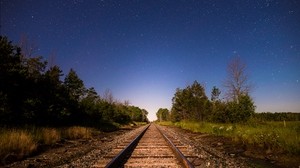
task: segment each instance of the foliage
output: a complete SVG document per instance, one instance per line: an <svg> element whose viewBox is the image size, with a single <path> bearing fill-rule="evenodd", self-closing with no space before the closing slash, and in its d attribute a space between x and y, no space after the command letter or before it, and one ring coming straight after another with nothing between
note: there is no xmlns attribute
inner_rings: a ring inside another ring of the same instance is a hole
<svg viewBox="0 0 300 168"><path fill-rule="evenodd" d="M213 103L212 109L210 110L212 110L210 115L208 121L216 122L220 123L224 123L229 122L230 118L230 115L228 113L229 111L227 109L227 104L226 102L216 101L211 103Z"/></svg>
<svg viewBox="0 0 300 168"><path fill-rule="evenodd" d="M124 105L113 100L113 97L110 91L106 93L106 97L102 100L94 88L86 88L83 81L80 79L75 70L71 69L62 82L61 78L63 75L62 70L57 66L47 67L47 62L40 56L34 57L30 54L22 54L20 47L14 45L5 37L0 36L0 101L0 126L23 126L27 124L41 126L70 126L74 125L89 126L93 126L97 127L105 122L109 122L123 124L127 124L133 121L143 122L148 121L147 116L148 112L137 107Z"/></svg>
<svg viewBox="0 0 300 168"><path fill-rule="evenodd" d="M202 121L206 119L207 116L210 103L205 93L205 88L201 85L196 81L195 80L193 84L188 86L184 89L177 89L175 94L172 100L173 104L171 112L171 120L175 122L177 121L184 120L198 120Z"/></svg>
<svg viewBox="0 0 300 168"><path fill-rule="evenodd" d="M126 107L129 112L132 120L138 122L149 122L146 116L148 115L148 112L144 109L140 109L139 107L133 106L123 106L125 109Z"/></svg>
<svg viewBox="0 0 300 168"><path fill-rule="evenodd" d="M264 112L262 113L256 113L253 115L253 119L254 118L260 122L269 121L300 121L300 113L284 112L279 113L281 112L272 113L268 112Z"/></svg>
<svg viewBox="0 0 300 168"><path fill-rule="evenodd" d="M214 86L211 93L211 101L213 102L220 101L220 98L219 97L221 93L220 89L215 86Z"/></svg>
<svg viewBox="0 0 300 168"><path fill-rule="evenodd" d="M173 122L186 121L207 121L225 123L229 122L231 123L244 122L249 120L255 111L255 106L253 101L249 94L250 87L248 76L246 73L246 65L239 58L235 58L229 63L227 68L228 76L225 82L225 86L227 89L226 95L228 99L224 101L220 98L221 90L215 86L213 88L211 92L211 99L209 100L206 95L204 87L196 81L192 84L183 89L177 88L173 98L172 99L172 106L170 115L169 120ZM159 114L157 117L161 117Z"/></svg>
<svg viewBox="0 0 300 168"><path fill-rule="evenodd" d="M217 87L213 87L211 101L209 101L205 94L204 88L196 80L192 86L188 86L184 89L177 89L175 94L173 98L173 104L171 113L170 118L171 121L176 122L185 120L204 121L223 122L221 123L229 122L233 123L238 122L244 122L248 120L254 114L255 110L254 102L248 94L244 94L239 96L239 101L235 101L223 102L219 99L220 91ZM157 116L158 118L161 116Z"/></svg>
<svg viewBox="0 0 300 168"><path fill-rule="evenodd" d="M156 115L158 119L158 121L161 121L159 122L164 121L168 121L170 116L170 113L168 109L165 108L161 108L157 111Z"/></svg>
<svg viewBox="0 0 300 168"><path fill-rule="evenodd" d="M176 123L162 123L165 125L174 125L184 129L190 130L194 132L198 132L207 133L220 136L224 136L232 138L232 140L244 143L246 145L252 145L260 147L266 150L277 151L283 151L288 152L292 154L300 154L300 132L299 121L295 122L268 122L260 124L257 123L255 124L250 123L230 124L229 123L225 124L216 123L202 122L181 121Z"/></svg>
<svg viewBox="0 0 300 168"><path fill-rule="evenodd" d="M232 102L228 102L226 107L226 111L227 117L228 122L234 123L239 122L243 122L248 121L250 117L254 114L255 110L255 107L253 102L249 95L241 95L238 102L234 101Z"/></svg>
<svg viewBox="0 0 300 168"><path fill-rule="evenodd" d="M76 101L80 101L85 93L85 89L83 81L79 78L76 72L72 69L71 68L69 72L66 76L64 80L64 85L69 94L70 98L76 100Z"/></svg>

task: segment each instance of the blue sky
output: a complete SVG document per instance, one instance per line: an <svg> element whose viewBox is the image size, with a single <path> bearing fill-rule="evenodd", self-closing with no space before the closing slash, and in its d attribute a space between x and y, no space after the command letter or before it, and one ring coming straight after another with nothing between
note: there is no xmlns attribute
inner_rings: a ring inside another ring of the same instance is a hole
<svg viewBox="0 0 300 168"><path fill-rule="evenodd" d="M253 0L230 0L226 1L210 0L205 1L179 0L154 1L150 0L84 0L49 1L27 0L22 1L12 0L1 0L1 33L16 43L25 35L38 46L37 54L41 55L46 59L51 59L52 63L59 65L66 75L70 68L74 68L87 87L94 87L100 95L107 89L111 90L115 98L121 101L128 100L134 105L144 108L148 111L150 120L154 120L158 107L170 108L172 104L171 100L177 87L182 88L196 80L204 85L209 98L213 86L219 87L224 94L226 91L222 84L226 77L226 67L231 58L238 55L246 63L250 81L255 86L251 94L257 107L256 112L267 111L300 111L300 37L300 2L292 0Z"/></svg>

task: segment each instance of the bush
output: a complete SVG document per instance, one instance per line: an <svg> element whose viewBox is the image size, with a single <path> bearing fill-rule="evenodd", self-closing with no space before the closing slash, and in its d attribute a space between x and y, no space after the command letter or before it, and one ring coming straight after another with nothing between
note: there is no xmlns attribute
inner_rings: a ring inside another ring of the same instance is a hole
<svg viewBox="0 0 300 168"><path fill-rule="evenodd" d="M227 104L226 112L228 115L228 121L232 123L236 123L240 122L240 123L248 121L254 113L255 111L255 107L253 101L250 96L246 95L241 95L238 102L234 101Z"/></svg>

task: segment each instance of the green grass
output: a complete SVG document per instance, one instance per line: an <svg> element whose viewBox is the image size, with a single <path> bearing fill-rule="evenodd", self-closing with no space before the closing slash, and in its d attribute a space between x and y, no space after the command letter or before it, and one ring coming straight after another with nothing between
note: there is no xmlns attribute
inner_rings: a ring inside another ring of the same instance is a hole
<svg viewBox="0 0 300 168"><path fill-rule="evenodd" d="M138 126L142 126L148 124L147 122L134 122L134 124Z"/></svg>
<svg viewBox="0 0 300 168"><path fill-rule="evenodd" d="M166 125L172 125L195 132L199 132L211 134L220 136L224 136L229 137L238 142L242 142L247 145L248 144L258 146L266 149L267 150L277 150L288 152L292 154L300 154L300 121L286 122L268 122L260 123L253 121L247 123L241 124L225 124L202 122L201 123L197 122L183 121L178 123L164 122L159 124Z"/></svg>

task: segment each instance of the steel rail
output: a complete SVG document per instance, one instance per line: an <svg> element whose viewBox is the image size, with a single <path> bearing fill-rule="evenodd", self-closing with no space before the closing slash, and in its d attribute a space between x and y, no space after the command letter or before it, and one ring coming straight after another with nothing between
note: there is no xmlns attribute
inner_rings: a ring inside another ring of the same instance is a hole
<svg viewBox="0 0 300 168"><path fill-rule="evenodd" d="M134 149L138 143L139 141L147 130L151 124L147 125L149 126L146 126L144 130L125 148L115 157L104 167L107 168L113 168L122 167L121 165L124 163L120 162L120 160L124 161L127 156L128 158L128 156Z"/></svg>
<svg viewBox="0 0 300 168"><path fill-rule="evenodd" d="M170 146L176 157L182 164L182 166L184 166L186 168L194 168L194 167L187 159L182 153L166 135L155 125L156 127L164 138L168 143Z"/></svg>

